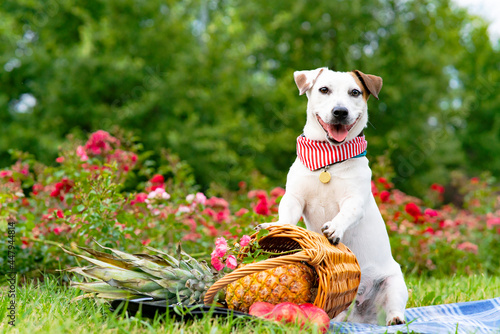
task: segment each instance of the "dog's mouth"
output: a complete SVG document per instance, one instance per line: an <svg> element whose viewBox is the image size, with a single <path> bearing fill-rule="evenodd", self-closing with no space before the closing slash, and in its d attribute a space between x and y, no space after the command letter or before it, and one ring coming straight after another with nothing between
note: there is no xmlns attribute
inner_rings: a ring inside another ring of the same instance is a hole
<svg viewBox="0 0 500 334"><path fill-rule="evenodd" d="M340 143L344 142L349 132L354 126L357 122L359 118L355 120L352 124L348 125L344 124L332 124L324 122L317 114L316 116L317 120L327 134L327 139L332 142L341 144Z"/></svg>

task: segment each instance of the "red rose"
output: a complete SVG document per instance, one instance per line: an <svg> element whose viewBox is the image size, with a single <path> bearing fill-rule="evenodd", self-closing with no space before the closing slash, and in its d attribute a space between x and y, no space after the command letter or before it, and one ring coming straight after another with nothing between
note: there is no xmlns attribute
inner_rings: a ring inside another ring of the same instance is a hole
<svg viewBox="0 0 500 334"><path fill-rule="evenodd" d="M259 201L254 210L257 214L268 216L270 214L269 207L267 200L265 197L262 197Z"/></svg>
<svg viewBox="0 0 500 334"><path fill-rule="evenodd" d="M431 190L433 190L439 193L439 194L443 194L445 190L444 186L443 186L435 183L431 185Z"/></svg>
<svg viewBox="0 0 500 334"><path fill-rule="evenodd" d="M420 208L415 204L416 203L411 202L407 204L406 203L405 210L406 212L416 219L422 215Z"/></svg>
<svg viewBox="0 0 500 334"><path fill-rule="evenodd" d="M379 183L385 184L387 183L387 179L383 177L379 177L378 180Z"/></svg>
<svg viewBox="0 0 500 334"><path fill-rule="evenodd" d="M152 183L164 183L164 177L161 175L157 174L153 176L150 181Z"/></svg>
<svg viewBox="0 0 500 334"><path fill-rule="evenodd" d="M380 193L380 197L382 201L383 203L384 201L384 203L389 201L390 197L390 192L386 190L385 190Z"/></svg>

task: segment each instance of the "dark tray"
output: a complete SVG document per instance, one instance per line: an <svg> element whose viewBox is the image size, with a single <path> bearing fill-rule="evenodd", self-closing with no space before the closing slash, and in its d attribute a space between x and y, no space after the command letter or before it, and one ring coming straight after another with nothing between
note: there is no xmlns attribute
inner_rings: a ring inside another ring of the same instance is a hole
<svg viewBox="0 0 500 334"><path fill-rule="evenodd" d="M161 315L168 314L168 317L183 321L200 318L207 314L216 317L253 317L246 313L235 311L220 307L209 307L202 304L196 305L167 305L166 300L154 300L151 298L142 298L130 300L122 299L112 300L110 310L114 311L118 309L123 310L125 307L128 314L134 316L140 309L143 317L154 318L156 314Z"/></svg>

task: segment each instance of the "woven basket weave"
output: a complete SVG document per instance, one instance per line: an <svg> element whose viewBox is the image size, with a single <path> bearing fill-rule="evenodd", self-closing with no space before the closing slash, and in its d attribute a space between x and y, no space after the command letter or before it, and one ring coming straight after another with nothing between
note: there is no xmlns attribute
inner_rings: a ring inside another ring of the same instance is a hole
<svg viewBox="0 0 500 334"><path fill-rule="evenodd" d="M226 275L211 286L207 292L204 301L206 305L212 304L214 298L218 291L234 281L251 274L288 264L304 261L313 267L318 277L317 294L313 304L327 311L328 315L332 318L347 308L355 298L360 281L361 273L359 265L355 256L346 246L341 243L334 247L324 236L300 227L289 225L270 226L269 234L259 240L259 244L264 250L276 253L281 253L292 250L303 249L299 252L267 259L267 260L243 266ZM255 240L257 233L250 237Z"/></svg>

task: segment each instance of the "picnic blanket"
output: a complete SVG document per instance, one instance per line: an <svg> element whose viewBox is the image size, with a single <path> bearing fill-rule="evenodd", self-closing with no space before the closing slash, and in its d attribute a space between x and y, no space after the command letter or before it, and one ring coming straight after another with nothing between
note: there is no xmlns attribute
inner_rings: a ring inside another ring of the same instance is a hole
<svg viewBox="0 0 500 334"><path fill-rule="evenodd" d="M395 333L399 332L408 333L412 332L425 334L430 333L434 334L437 333L500 333L500 297L487 300L430 306L407 309L405 313L407 324L403 325L387 326L379 326L373 325L342 322L331 322L330 327L330 333Z"/></svg>

